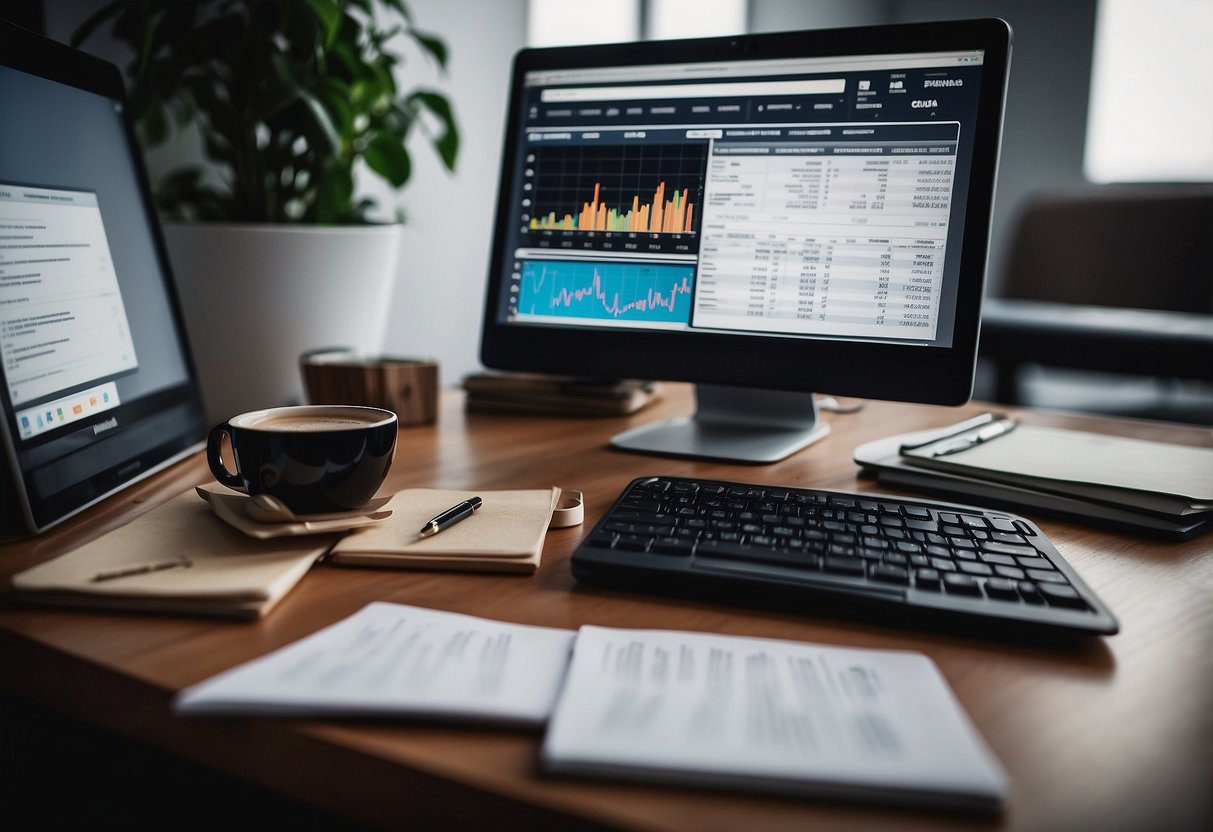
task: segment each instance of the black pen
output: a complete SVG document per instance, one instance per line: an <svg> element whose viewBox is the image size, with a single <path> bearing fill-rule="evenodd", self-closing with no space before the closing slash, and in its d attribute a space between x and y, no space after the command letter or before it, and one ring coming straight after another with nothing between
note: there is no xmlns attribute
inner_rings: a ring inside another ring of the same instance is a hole
<svg viewBox="0 0 1213 832"><path fill-rule="evenodd" d="M442 512L427 522L419 532L419 536L426 537L431 536L470 516L482 506L481 498L474 496Z"/></svg>

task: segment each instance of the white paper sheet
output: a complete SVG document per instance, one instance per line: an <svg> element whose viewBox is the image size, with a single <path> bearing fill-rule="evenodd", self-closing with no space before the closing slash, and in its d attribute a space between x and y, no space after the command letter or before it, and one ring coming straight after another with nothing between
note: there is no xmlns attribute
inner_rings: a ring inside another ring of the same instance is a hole
<svg viewBox="0 0 1213 832"><path fill-rule="evenodd" d="M223 714L433 717L541 726L550 714L566 671L575 632L514 624L397 604L373 603L348 618L288 646L181 691L174 707L181 714Z"/></svg>
<svg viewBox="0 0 1213 832"><path fill-rule="evenodd" d="M571 668L544 741L543 762L549 771L591 775L610 775L693 784L848 797L860 797L984 810L995 809L1006 794L1007 778L930 659L919 653L838 648L793 642L679 632L610 629L586 626L579 631Z"/></svg>

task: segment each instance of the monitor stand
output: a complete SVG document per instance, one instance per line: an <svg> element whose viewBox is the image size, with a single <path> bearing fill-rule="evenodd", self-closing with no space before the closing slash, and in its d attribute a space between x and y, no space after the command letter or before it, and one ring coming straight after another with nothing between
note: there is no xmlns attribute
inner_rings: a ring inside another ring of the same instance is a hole
<svg viewBox="0 0 1213 832"><path fill-rule="evenodd" d="M611 445L622 450L670 456L685 456L740 463L771 463L780 460L822 438L829 433L829 424L818 421L818 408L815 394L710 385L696 385L697 409L694 416L644 425L621 433L612 438Z"/></svg>

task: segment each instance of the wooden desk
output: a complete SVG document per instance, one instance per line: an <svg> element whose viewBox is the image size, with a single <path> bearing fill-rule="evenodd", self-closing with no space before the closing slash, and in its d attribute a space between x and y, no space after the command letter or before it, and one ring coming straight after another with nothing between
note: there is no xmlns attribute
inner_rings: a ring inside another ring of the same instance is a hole
<svg viewBox="0 0 1213 832"><path fill-rule="evenodd" d="M0 607L0 690L365 824L389 828L607 828L717 830L898 829L1210 829L1213 813L1213 537L1168 545L1041 519L1041 524L1062 552L1122 621L1117 636L1062 644L1021 644L969 635L817 617L605 592L574 584L566 562L584 529L552 530L541 570L531 578L317 567L267 618L255 624L40 609L7 603ZM866 647L915 649L931 655L1011 776L1013 789L1007 812L994 820L837 803L545 777L535 768L540 734L398 722L176 718L168 711L172 695L183 687L332 624L374 600L406 603L532 624L569 628L585 624L688 629ZM983 408L949 409L874 403L855 415L827 415L834 431L825 441L774 466L748 467L624 454L607 449L608 436L635 422L690 411L688 391L672 386L668 401L634 419L563 420L464 414L459 392L444 393L439 427L403 429L389 485L486 488L565 486L586 492L586 530L633 476L664 473L855 490L873 487L859 478L850 454L858 444L884 435L952 423ZM208 477L203 461L193 459L37 539L0 545L0 580L92 538ZM1022 419L1213 447L1213 432L1204 429L1027 412Z"/></svg>

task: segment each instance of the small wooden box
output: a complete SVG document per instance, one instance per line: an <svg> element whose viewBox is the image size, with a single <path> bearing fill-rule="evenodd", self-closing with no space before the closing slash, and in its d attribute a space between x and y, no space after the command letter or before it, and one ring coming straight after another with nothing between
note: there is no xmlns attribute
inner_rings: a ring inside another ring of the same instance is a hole
<svg viewBox="0 0 1213 832"><path fill-rule="evenodd" d="M438 364L434 360L390 357L367 357L344 351L326 351L306 354L299 359L304 385L309 404L350 404L384 408L396 413L401 426L435 423L438 413Z"/></svg>

